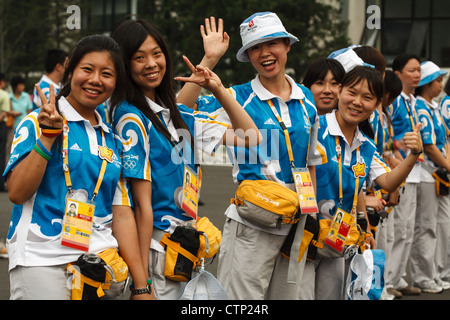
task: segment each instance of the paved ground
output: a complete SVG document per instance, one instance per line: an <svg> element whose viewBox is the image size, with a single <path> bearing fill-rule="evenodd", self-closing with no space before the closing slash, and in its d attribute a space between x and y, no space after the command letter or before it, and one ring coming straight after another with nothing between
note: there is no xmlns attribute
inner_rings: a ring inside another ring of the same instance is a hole
<svg viewBox="0 0 450 320"><path fill-rule="evenodd" d="M231 167L227 166L203 166L203 175L204 179L201 194L201 201L205 204L199 207L199 215L208 217L217 227L222 228L224 221L224 217L223 213L228 206L230 198L233 196L236 188L232 181L231 174ZM7 193L0 193L0 239L5 238L7 233L12 205L8 198ZM0 259L0 300L5 300L9 299L9 288L8 263L8 259ZM403 297L402 300L450 300L450 289L440 294L424 294L414 297ZM212 273L216 273L217 260L207 269Z"/></svg>

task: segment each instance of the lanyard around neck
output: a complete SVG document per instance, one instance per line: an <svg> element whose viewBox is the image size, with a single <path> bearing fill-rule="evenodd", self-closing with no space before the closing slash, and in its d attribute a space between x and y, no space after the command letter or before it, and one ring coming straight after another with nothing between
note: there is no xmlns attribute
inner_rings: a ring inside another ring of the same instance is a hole
<svg viewBox="0 0 450 320"><path fill-rule="evenodd" d="M336 150L339 168L339 203L342 208L343 204L343 188L342 169L343 165L342 164L342 149L340 145L339 137L335 135L336 145ZM352 207L351 213L355 213L357 204L359 189L359 178L358 175L355 179L355 189ZM357 164L359 164L360 160L360 147L358 147L357 150Z"/></svg>
<svg viewBox="0 0 450 320"><path fill-rule="evenodd" d="M289 159L292 168L295 168L294 159L292 148L290 137L287 128L275 107L272 101L269 99L267 101L271 109L279 123L284 133L285 138L288 151ZM308 120L308 125L311 127L308 141L308 145L306 157L306 165L307 165L309 153L311 134L312 128L310 119L305 106L303 100L299 99L300 102L302 106L304 112Z"/></svg>
<svg viewBox="0 0 450 320"><path fill-rule="evenodd" d="M65 117L63 115L63 145L62 149L63 165L63 169L67 188L70 194L73 195L72 184L69 167L68 139L69 129L68 123ZM102 147L99 146L99 156L103 161L94 191L93 190L93 195L90 201L92 203L95 198L98 194L99 189L101 185L106 170L107 162L112 162L112 154L106 155L110 157L111 159L106 160L104 152L108 150L104 134L103 129L101 129L102 137Z"/></svg>

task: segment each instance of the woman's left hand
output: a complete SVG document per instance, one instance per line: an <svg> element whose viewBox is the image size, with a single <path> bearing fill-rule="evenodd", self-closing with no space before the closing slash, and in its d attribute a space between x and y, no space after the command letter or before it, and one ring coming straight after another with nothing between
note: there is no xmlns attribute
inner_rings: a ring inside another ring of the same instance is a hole
<svg viewBox="0 0 450 320"><path fill-rule="evenodd" d="M184 61L192 72L192 76L188 77L175 77L175 80L180 81L194 83L208 90L214 94L219 88L223 88L222 83L219 77L213 72L208 68L201 65L194 66L186 56L183 56Z"/></svg>
<svg viewBox="0 0 450 320"><path fill-rule="evenodd" d="M414 131L405 133L404 138L403 140L406 147L411 150L412 153L420 153L422 150L423 152L420 134L420 130L421 124L420 121L416 126Z"/></svg>

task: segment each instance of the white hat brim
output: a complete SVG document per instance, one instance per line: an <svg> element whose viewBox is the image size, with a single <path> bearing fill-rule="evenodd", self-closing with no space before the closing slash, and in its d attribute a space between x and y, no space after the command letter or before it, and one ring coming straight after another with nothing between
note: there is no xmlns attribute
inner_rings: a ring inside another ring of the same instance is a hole
<svg viewBox="0 0 450 320"><path fill-rule="evenodd" d="M248 55L246 51L255 45L266 42L272 40L282 38L289 38L291 46L294 43L299 41L299 39L293 35L289 33L285 32L282 33L278 33L275 35L270 35L257 39L246 44L239 49L236 55L237 60L241 62L246 62L250 61Z"/></svg>

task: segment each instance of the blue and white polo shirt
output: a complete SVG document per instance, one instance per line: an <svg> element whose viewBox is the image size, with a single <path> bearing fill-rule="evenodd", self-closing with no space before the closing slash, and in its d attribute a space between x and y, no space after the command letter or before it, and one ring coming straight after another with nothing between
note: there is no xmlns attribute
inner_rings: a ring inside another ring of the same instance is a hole
<svg viewBox="0 0 450 320"><path fill-rule="evenodd" d="M357 162L357 148L360 147L360 160L364 165L363 170L359 177L359 186L358 195L365 181L368 187L380 176L391 171L390 169L383 161L373 141L366 136L357 128L353 141L349 143L344 136L336 119L336 111L333 112L320 117L320 127L318 135L319 142L325 147L328 158L328 163L316 166L317 195L317 199L320 213L319 218L330 219L334 214L333 208L339 206L339 164L336 149L336 136L339 137L339 143L341 147L342 164L343 208L349 212L352 208L355 191L356 177L352 168Z"/></svg>
<svg viewBox="0 0 450 320"><path fill-rule="evenodd" d="M450 96L448 95L441 100L440 105L440 110L447 128L450 132Z"/></svg>
<svg viewBox="0 0 450 320"><path fill-rule="evenodd" d="M413 131L411 123L410 113L408 113L408 108L410 110L414 125L416 125L418 120L417 118L417 114L415 110L416 99L411 95L409 96L403 92L401 93L388 108L388 110L392 123L394 130L394 140L399 140L403 139L405 133ZM417 161L415 165L411 171L406 180L406 182L413 183L420 183L420 169L421 163ZM403 151L399 150L403 157L405 158L407 154Z"/></svg>
<svg viewBox="0 0 450 320"><path fill-rule="evenodd" d="M327 156L324 148L317 141L319 118L311 91L305 87L294 82L292 78L285 76L292 88L290 99L286 102L269 92L261 83L258 76L246 84L233 86L229 90L253 120L263 137L262 141L259 146L247 148L227 146L228 154L233 164L233 179L237 184L244 180L272 180L295 190L284 132L268 103L269 99L273 104L288 130L291 142L296 167L316 166L327 161ZM212 96L198 98L197 102L199 110L208 112L219 120L225 122L229 120L224 110L216 99ZM236 211L235 206L231 205L227 211L227 216L242 223L251 224L242 220ZM274 233L279 233L278 229L270 228L263 231ZM305 113L300 100L304 103L307 113ZM253 228L261 229L253 224ZM285 235L286 230L280 232Z"/></svg>
<svg viewBox="0 0 450 320"><path fill-rule="evenodd" d="M186 130L176 130L170 119L170 111L147 98L148 103L153 111L161 118L176 143L174 148L163 134L156 130L151 121L136 107L125 101L118 105L114 112L113 123L118 133L124 141L124 148L123 161L124 165L123 178L133 178L151 181L152 191L151 198L153 211L154 227L166 232L172 232L181 221L187 221L192 219L181 209L181 205L178 197L183 188L183 181L185 164L196 170L195 154L197 150L177 142L183 135L183 141L191 141ZM212 153L221 140L229 124L221 123L183 105L179 105L180 115L197 142L195 147L208 153Z"/></svg>
<svg viewBox="0 0 450 320"><path fill-rule="evenodd" d="M108 163L98 195L94 201L95 207L94 220L89 251L97 253L109 248L117 248L118 244L112 233L112 204L131 206L131 201L126 183L120 179L122 164L121 160L122 142L113 132L112 128L101 121L101 117L97 114L99 124L94 127L77 113L63 96L59 101L60 112L67 118L69 129L68 142L69 166L73 189L85 193L90 201L99 175L102 162L98 155L98 146L102 144L102 129L104 133L107 147L114 151L113 163ZM61 149L54 148L41 183L35 194L22 205L14 205L7 238L7 244L10 263L10 270L18 265L25 266L46 266L63 264L77 260L83 251L66 247L61 245L61 235L66 203L67 188L64 175ZM39 109L27 115L16 128L10 159L3 175L4 178L30 153L41 133L37 120Z"/></svg>
<svg viewBox="0 0 450 320"><path fill-rule="evenodd" d="M59 93L61 86L61 85L54 82L46 75L44 74L38 83L38 85L41 89L47 99L49 99L50 95L50 85L53 85L55 91L55 95L56 97ZM41 100L37 92L36 88L34 88L33 91L32 101L33 109L34 110L41 107Z"/></svg>
<svg viewBox="0 0 450 320"><path fill-rule="evenodd" d="M445 124L444 125L438 103L433 101L430 103L420 96L417 96L416 109L418 114L419 120L422 124L421 129L421 133L423 145L434 144L441 152L444 157L446 156L446 145L447 141ZM421 182L425 182L434 183L435 181L431 173L438 169L438 166L424 153L424 163L422 164L421 177Z"/></svg>

